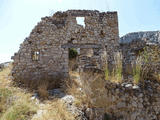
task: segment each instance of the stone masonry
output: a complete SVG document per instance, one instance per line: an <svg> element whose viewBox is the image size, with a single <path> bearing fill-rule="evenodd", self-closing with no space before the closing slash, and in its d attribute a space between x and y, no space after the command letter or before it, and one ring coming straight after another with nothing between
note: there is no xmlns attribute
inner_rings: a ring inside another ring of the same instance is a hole
<svg viewBox="0 0 160 120"><path fill-rule="evenodd" d="M133 67L136 63L137 57L138 57L140 52L144 51L144 48L148 47L153 49L155 48L159 48L160 48L160 31L148 31L144 32L137 32L129 33L122 37L121 37L119 42L120 44L120 48L122 52L123 58L122 63L123 61L123 76L128 82L130 78L132 77L133 71ZM156 72L160 72L159 68L160 70L160 64L153 65L155 64L156 63L149 63L153 66L156 66L157 68ZM158 54L159 49L157 51ZM155 67L154 68L155 70Z"/></svg>
<svg viewBox="0 0 160 120"><path fill-rule="evenodd" d="M80 48L79 62L79 69L88 68L94 68L98 69L103 70L106 63L111 63L108 65L112 65L113 61L113 55L118 45L119 36L118 25L118 21L117 12L103 12L88 10L69 10L64 12L56 12L53 16L47 17L42 18L40 22L37 24L30 34L24 41L20 46L19 51L11 58L14 60L12 74L14 79L20 78L25 80L26 77L31 80L35 80L40 79L40 77L44 75L47 76L54 77L58 75L65 77L68 77L69 68L68 64L69 60L68 54L69 48ZM78 24L76 18L81 16L84 20L85 26Z"/></svg>

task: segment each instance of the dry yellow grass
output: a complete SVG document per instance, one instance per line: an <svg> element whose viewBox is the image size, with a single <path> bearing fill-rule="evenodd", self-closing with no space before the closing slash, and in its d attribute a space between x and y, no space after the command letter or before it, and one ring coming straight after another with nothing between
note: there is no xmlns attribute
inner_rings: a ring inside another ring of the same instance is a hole
<svg viewBox="0 0 160 120"><path fill-rule="evenodd" d="M0 109L3 109L3 114L0 110L0 120L29 120L27 119L34 120L73 120L75 119L73 115L66 109L66 105L63 102L63 101L57 98L57 99L51 101L47 100L40 102L41 101L34 99L35 100L31 100L32 94L26 90L18 87L13 86L12 81L10 76L10 72L12 68L12 66L10 63L9 67L5 68L4 70L0 72L0 84L2 84L2 86L0 86ZM38 91L42 98L43 97L44 98L48 96L48 90L47 92L48 83L40 83L40 85ZM39 110L43 110L47 112L43 112L40 116L39 114L38 117L33 117L38 115L35 113L39 111ZM12 101L10 105L7 100L11 100ZM2 93L2 97L1 96ZM5 96L5 100L4 98ZM42 105L43 103L43 107Z"/></svg>
<svg viewBox="0 0 160 120"><path fill-rule="evenodd" d="M42 83L38 86L38 90L39 96L43 99L47 99L49 95L49 94L47 90L48 86L48 82L44 82Z"/></svg>
<svg viewBox="0 0 160 120"><path fill-rule="evenodd" d="M160 83L160 72L159 74L155 74L155 76L154 76L159 83Z"/></svg>
<svg viewBox="0 0 160 120"><path fill-rule="evenodd" d="M108 66L106 63L105 70L105 79L111 82L116 83L121 83L123 78L122 73L122 54L119 52L117 52L114 56L114 60L115 64L113 68L113 70L109 70Z"/></svg>
<svg viewBox="0 0 160 120"><path fill-rule="evenodd" d="M140 77L142 78L140 78L143 83L146 80L157 80L159 83L160 65L160 47L158 46L150 46L152 47L146 46L148 47L145 47L143 52L141 53L140 54L141 58L142 56L142 61L141 65L142 67L141 71L141 75Z"/></svg>
<svg viewBox="0 0 160 120"><path fill-rule="evenodd" d="M106 94L108 93L105 88L105 82L106 82L104 78L103 78L101 74L89 72L85 72L87 73L81 73L81 84L78 83L76 79L72 79L72 80L68 82L71 83L70 86L67 87L67 92L75 97L75 101L74 104L79 107L84 107L82 106L91 107L102 107L107 106L107 101L108 99ZM73 76L76 75L76 77L78 73L75 73L71 75ZM107 93L105 94L104 94L105 92Z"/></svg>
<svg viewBox="0 0 160 120"><path fill-rule="evenodd" d="M32 115L36 113L37 107L34 103L34 102L30 100L30 95L26 94L18 93L15 95L14 93L14 96L18 97L17 98L14 102L13 100L13 104L7 108L7 110L2 114L1 119L4 120L27 120L32 118L30 117L34 116Z"/></svg>
<svg viewBox="0 0 160 120"><path fill-rule="evenodd" d="M59 99L57 99L50 101L46 101L45 106L44 106L40 109L43 111L41 115L37 117L36 115L32 120L75 120L74 116L69 112L67 111L66 106L63 102L63 101Z"/></svg>
<svg viewBox="0 0 160 120"><path fill-rule="evenodd" d="M80 87L78 90L77 84L71 84L71 85L67 87L67 93L75 97L74 105L78 107L83 107L81 106L87 105L87 107L89 102L86 95L86 94L83 93L80 89Z"/></svg>
<svg viewBox="0 0 160 120"><path fill-rule="evenodd" d="M78 80L78 79L80 76L80 74L79 73L74 71L71 71L69 72L70 76L71 79L69 79L65 81L67 83L65 83L67 87L66 87L67 89L66 90L67 94L69 94L75 97L75 99L74 103L77 107L81 107L88 104L87 99L85 98L87 98L86 94L84 94L81 90L82 86Z"/></svg>
<svg viewBox="0 0 160 120"><path fill-rule="evenodd" d="M0 70L0 83L1 87L0 85L1 88L4 87L2 88L9 87L11 81L9 77L12 66L12 64L10 64L9 67L4 68L1 72Z"/></svg>
<svg viewBox="0 0 160 120"><path fill-rule="evenodd" d="M11 76L10 78L10 73L12 68L12 64L9 65L9 66L3 69L0 73L0 82L1 86L0 87L0 97L1 105L0 120L16 120L20 119L22 120L26 120L32 116L36 111L37 107L35 103L31 99L31 94L29 93L27 93L27 91L13 86L12 83Z"/></svg>

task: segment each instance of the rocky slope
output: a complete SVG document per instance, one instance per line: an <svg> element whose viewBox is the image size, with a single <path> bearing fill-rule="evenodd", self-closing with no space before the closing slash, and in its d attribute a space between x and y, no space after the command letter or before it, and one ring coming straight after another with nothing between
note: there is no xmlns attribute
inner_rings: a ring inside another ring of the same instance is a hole
<svg viewBox="0 0 160 120"><path fill-rule="evenodd" d="M0 71L7 67L8 67L11 62L7 62L3 63L0 63Z"/></svg>
<svg viewBox="0 0 160 120"><path fill-rule="evenodd" d="M125 35L120 38L120 43L123 44L130 43L134 40L137 39L141 39L146 40L147 43L159 43L160 45L160 31L148 31L144 32L137 32L129 33Z"/></svg>

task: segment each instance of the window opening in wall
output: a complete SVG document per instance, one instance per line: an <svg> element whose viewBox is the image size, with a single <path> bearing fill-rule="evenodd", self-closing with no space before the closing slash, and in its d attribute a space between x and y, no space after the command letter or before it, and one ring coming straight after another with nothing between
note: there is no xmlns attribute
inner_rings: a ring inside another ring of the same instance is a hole
<svg viewBox="0 0 160 120"><path fill-rule="evenodd" d="M38 51L33 51L32 54L32 60L34 61L38 61L40 57L40 52Z"/></svg>
<svg viewBox="0 0 160 120"><path fill-rule="evenodd" d="M85 17L76 17L77 24L82 25L84 28L85 26L85 21L84 23Z"/></svg>

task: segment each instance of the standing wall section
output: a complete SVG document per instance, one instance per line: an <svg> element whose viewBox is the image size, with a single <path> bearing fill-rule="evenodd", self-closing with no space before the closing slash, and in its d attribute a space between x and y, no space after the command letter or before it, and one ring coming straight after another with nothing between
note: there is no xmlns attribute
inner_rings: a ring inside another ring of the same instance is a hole
<svg viewBox="0 0 160 120"><path fill-rule="evenodd" d="M94 49L94 46L100 46L98 49L99 52L96 56L93 54L91 61L96 58L97 64L99 66L98 69L103 69L108 60L111 63L113 63L113 55L118 45L119 36L118 31L118 23L117 12L106 12L100 13L99 11L81 10L69 10L65 12L56 12L53 16L49 17L44 17L35 27L30 34L24 41L21 45L19 51L13 56L13 60L14 60L12 73L14 79L26 81L30 80L32 81L36 81L45 77L49 77L53 78L57 76L66 77L68 76L68 62L69 64L68 52L69 44L75 46L79 46L81 53L85 49ZM84 17L85 27L81 25L77 24L76 17ZM80 61L79 66L85 67L87 59L82 64ZM62 47L66 45L68 47ZM83 46L89 46L85 48ZM82 56L86 56L83 53ZM35 53L36 55L36 61L35 58Z"/></svg>

